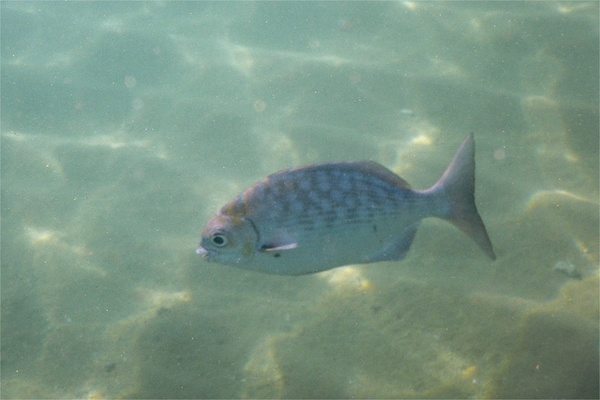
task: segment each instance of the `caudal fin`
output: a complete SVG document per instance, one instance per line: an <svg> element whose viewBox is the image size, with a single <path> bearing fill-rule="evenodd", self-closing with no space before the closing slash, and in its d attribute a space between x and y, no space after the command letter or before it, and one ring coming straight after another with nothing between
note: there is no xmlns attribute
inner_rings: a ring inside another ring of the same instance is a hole
<svg viewBox="0 0 600 400"><path fill-rule="evenodd" d="M444 214L438 216L453 224L473 240L492 259L496 258L493 247L484 224L477 210L474 197L475 183L475 144L473 135L471 132L465 139L457 151L453 159L442 176L434 186L427 191L442 196L446 205Z"/></svg>

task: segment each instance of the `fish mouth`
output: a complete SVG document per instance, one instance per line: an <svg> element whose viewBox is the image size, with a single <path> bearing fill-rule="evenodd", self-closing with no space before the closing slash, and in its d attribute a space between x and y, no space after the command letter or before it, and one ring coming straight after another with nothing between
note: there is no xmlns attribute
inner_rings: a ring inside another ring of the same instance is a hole
<svg viewBox="0 0 600 400"><path fill-rule="evenodd" d="M209 252L205 248L200 245L196 250L196 254L200 255L203 258L201 259L207 260L209 257Z"/></svg>

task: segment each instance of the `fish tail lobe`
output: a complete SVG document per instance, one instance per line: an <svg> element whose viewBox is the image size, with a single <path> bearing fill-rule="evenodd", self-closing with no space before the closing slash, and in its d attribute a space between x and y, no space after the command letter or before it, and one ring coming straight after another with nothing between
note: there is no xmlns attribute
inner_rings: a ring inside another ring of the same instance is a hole
<svg viewBox="0 0 600 400"><path fill-rule="evenodd" d="M492 259L497 258L485 226L478 212L475 202L475 144L472 132L465 139L457 151L453 159L440 179L427 192L443 197L444 209L442 214L438 216L453 224L469 237Z"/></svg>

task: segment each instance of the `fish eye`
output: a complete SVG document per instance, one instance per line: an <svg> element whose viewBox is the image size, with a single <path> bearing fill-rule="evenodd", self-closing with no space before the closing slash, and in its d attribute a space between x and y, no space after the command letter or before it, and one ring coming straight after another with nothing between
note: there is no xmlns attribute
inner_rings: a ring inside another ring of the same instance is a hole
<svg viewBox="0 0 600 400"><path fill-rule="evenodd" d="M218 247L223 247L227 245L228 244L228 240L226 236L224 234L220 233L214 233L216 234L212 235L211 240L212 244L213 244Z"/></svg>

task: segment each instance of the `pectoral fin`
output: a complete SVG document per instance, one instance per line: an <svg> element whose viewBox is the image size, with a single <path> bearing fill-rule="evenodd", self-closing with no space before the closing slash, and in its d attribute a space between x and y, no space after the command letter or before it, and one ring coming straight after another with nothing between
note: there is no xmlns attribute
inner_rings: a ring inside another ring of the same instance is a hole
<svg viewBox="0 0 600 400"><path fill-rule="evenodd" d="M293 249L297 247L297 242L292 242L294 243L282 244L278 245L274 244L265 244L261 246L261 251L270 252L277 251L281 251Z"/></svg>

